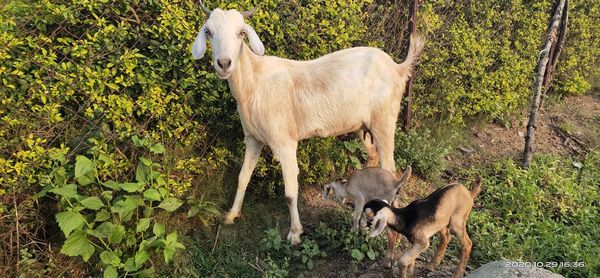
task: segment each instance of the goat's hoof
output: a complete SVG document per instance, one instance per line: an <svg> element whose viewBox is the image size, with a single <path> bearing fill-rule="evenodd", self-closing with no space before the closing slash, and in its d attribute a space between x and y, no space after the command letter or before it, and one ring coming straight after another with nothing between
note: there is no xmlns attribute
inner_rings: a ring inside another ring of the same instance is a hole
<svg viewBox="0 0 600 278"><path fill-rule="evenodd" d="M235 220L235 219L239 217L239 213L236 213L230 212L225 216L224 223L225 224L234 224Z"/></svg>
<svg viewBox="0 0 600 278"><path fill-rule="evenodd" d="M435 269L436 265L432 263L427 263L429 264L424 265L424 269L426 269L428 271L433 272Z"/></svg>
<svg viewBox="0 0 600 278"><path fill-rule="evenodd" d="M289 240L292 246L293 245L299 245L301 242L300 235L302 232L303 231L298 231L296 232L290 231L287 236L287 240Z"/></svg>
<svg viewBox="0 0 600 278"><path fill-rule="evenodd" d="M393 259L388 256L386 256L383 261L383 266L388 269L392 267L392 263Z"/></svg>

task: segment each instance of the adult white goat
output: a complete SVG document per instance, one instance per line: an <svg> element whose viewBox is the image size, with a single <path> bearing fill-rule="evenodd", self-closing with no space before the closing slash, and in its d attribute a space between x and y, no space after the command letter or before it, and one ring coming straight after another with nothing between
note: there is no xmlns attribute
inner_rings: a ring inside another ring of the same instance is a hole
<svg viewBox="0 0 600 278"><path fill-rule="evenodd" d="M395 173L395 166L393 156L395 127L406 82L409 78L423 48L424 42L422 36L412 35L407 58L403 63L397 64L384 52L376 48L360 47L338 51L310 61L296 61L270 56L263 56L264 46L251 26L244 22L244 18L251 16L255 10L243 12L217 9L210 11L200 1L201 7L208 17L197 37L192 48L193 58L201 59L206 51L206 39L211 39L214 65L217 75L226 80L237 102L237 109L241 119L246 149L243 165L239 175L237 191L232 208L226 216L225 223L230 224L239 216L246 188L264 145L269 145L282 167L286 196L291 218L291 226L287 239L293 244L299 244L302 230L297 207L298 187L297 176L299 172L296 155L297 145L300 140L317 136L324 137L356 132L364 142L369 159L368 166L376 166L380 156L382 168ZM244 41L245 37L249 39L250 49Z"/></svg>

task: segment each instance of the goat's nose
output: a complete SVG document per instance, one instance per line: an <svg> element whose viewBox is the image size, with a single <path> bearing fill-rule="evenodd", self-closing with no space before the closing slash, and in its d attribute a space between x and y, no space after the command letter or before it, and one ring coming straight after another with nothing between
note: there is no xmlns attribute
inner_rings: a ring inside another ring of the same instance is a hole
<svg viewBox="0 0 600 278"><path fill-rule="evenodd" d="M217 62L219 66L222 70L226 70L230 67L231 63L231 59L227 58L219 58L217 61Z"/></svg>

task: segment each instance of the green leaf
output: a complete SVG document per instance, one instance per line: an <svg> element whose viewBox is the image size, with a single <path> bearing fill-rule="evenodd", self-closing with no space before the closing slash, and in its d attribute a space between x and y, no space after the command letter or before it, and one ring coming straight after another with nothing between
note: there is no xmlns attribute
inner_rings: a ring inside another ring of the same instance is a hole
<svg viewBox="0 0 600 278"><path fill-rule="evenodd" d="M75 179L77 179L87 174L93 170L95 166L93 161L92 161L86 157L81 155L76 156L75 175Z"/></svg>
<svg viewBox="0 0 600 278"><path fill-rule="evenodd" d="M368 253L367 251L367 257L371 260L375 260L376 256L374 251L372 249L369 249Z"/></svg>
<svg viewBox="0 0 600 278"><path fill-rule="evenodd" d="M124 190L131 193L134 192L136 192L142 189L144 184L143 182L138 182L136 183L124 183L120 184L120 187Z"/></svg>
<svg viewBox="0 0 600 278"><path fill-rule="evenodd" d="M153 153L157 154L161 154L164 153L165 149L163 145L161 143L157 143L149 148L149 150Z"/></svg>
<svg viewBox="0 0 600 278"><path fill-rule="evenodd" d="M110 215L106 210L102 209L97 213L96 214L94 221L96 222L100 222L105 221L110 218Z"/></svg>
<svg viewBox="0 0 600 278"><path fill-rule="evenodd" d="M183 204L183 201L182 201L177 198L172 197L168 197L161 202L158 207L159 207L169 212L173 212Z"/></svg>
<svg viewBox="0 0 600 278"><path fill-rule="evenodd" d="M168 264L172 258L176 250L175 248L170 246L166 246L163 250L163 252L165 263L167 263Z"/></svg>
<svg viewBox="0 0 600 278"><path fill-rule="evenodd" d="M118 277L118 273L116 269L112 265L108 265L110 266L107 266L105 270L104 269L103 277L106 278L116 278Z"/></svg>
<svg viewBox="0 0 600 278"><path fill-rule="evenodd" d="M115 225L115 229L113 231L108 237L109 242L114 244L118 244L119 243L124 239L125 235L125 230L124 226L120 225Z"/></svg>
<svg viewBox="0 0 600 278"><path fill-rule="evenodd" d="M149 167L152 165L152 161L143 157L140 157L139 159L142 164Z"/></svg>
<svg viewBox="0 0 600 278"><path fill-rule="evenodd" d="M103 182L102 185L103 185L114 190L119 190L121 188L121 184L115 181L109 180L110 181Z"/></svg>
<svg viewBox="0 0 600 278"><path fill-rule="evenodd" d="M314 266L313 261L312 259L309 259L307 263L307 266L309 270L312 270Z"/></svg>
<svg viewBox="0 0 600 278"><path fill-rule="evenodd" d="M134 258L136 266L140 267L148 260L149 256L149 254L145 251L137 251Z"/></svg>
<svg viewBox="0 0 600 278"><path fill-rule="evenodd" d="M139 163L136 169L136 180L139 182L146 182L148 181L147 178L148 175L150 170L148 166L144 165L143 163Z"/></svg>
<svg viewBox="0 0 600 278"><path fill-rule="evenodd" d="M70 233L74 230L79 229L85 224L85 219L80 213L76 212L68 211L67 211L56 214L56 219L59 226L65 235L65 237L69 237Z"/></svg>
<svg viewBox="0 0 600 278"><path fill-rule="evenodd" d="M95 181L93 174L95 170L95 163L86 157L81 155L76 156L75 175L75 179L82 185L87 185Z"/></svg>
<svg viewBox="0 0 600 278"><path fill-rule="evenodd" d="M85 233L81 231L76 231L70 236L69 236L63 245L60 252L63 254L70 256L81 256L85 262L87 262L96 249L94 247L87 238Z"/></svg>
<svg viewBox="0 0 600 278"><path fill-rule="evenodd" d="M86 207L86 208L94 210L97 210L103 207L104 205L102 201L97 197L89 197L80 201L80 203Z"/></svg>
<svg viewBox="0 0 600 278"><path fill-rule="evenodd" d="M149 228L151 219L149 218L143 218L139 219L137 224L136 227L136 232L141 232L145 231Z"/></svg>
<svg viewBox="0 0 600 278"><path fill-rule="evenodd" d="M164 225L159 223L155 223L155 225L153 227L153 231L154 235L159 236L165 233L165 229Z"/></svg>
<svg viewBox="0 0 600 278"><path fill-rule="evenodd" d="M143 147L145 143L145 140L140 139L137 135L133 135L135 136L132 136L132 141L133 141L135 146L138 147Z"/></svg>
<svg viewBox="0 0 600 278"><path fill-rule="evenodd" d="M126 220L130 218L132 216L133 210L139 205L137 205L135 200L128 198L130 199L120 200L116 202L115 202L113 206L111 206L111 210L113 213L117 213L122 220Z"/></svg>
<svg viewBox="0 0 600 278"><path fill-rule="evenodd" d="M117 230L116 226L113 223L109 222L105 222L96 227L93 231L93 235L99 238L107 238L112 234L116 232Z"/></svg>
<svg viewBox="0 0 600 278"><path fill-rule="evenodd" d="M74 198L78 196L77 191L77 185L73 184L68 184L62 187L51 189L50 192L54 193L54 194L62 196L66 198Z"/></svg>
<svg viewBox="0 0 600 278"><path fill-rule="evenodd" d="M118 266L120 263L120 258L113 252L108 250L104 250L100 255L100 258L103 263L110 266Z"/></svg>
<svg viewBox="0 0 600 278"><path fill-rule="evenodd" d="M130 257L125 261L124 268L125 271L130 272L136 271L136 270L140 268L135 264L135 261L133 257Z"/></svg>
<svg viewBox="0 0 600 278"><path fill-rule="evenodd" d="M143 194L146 199L152 201L159 201L161 200L161 196L158 190L152 188L150 189L145 190Z"/></svg>
<svg viewBox="0 0 600 278"><path fill-rule="evenodd" d="M351 252L351 257L358 261L363 261L361 260L365 257L364 253L357 249L353 249Z"/></svg>

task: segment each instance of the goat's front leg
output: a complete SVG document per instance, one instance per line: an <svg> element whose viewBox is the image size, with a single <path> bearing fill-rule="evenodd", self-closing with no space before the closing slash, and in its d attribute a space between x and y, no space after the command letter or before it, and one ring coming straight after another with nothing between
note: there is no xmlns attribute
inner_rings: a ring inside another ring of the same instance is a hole
<svg viewBox="0 0 600 278"><path fill-rule="evenodd" d="M299 169L297 163L296 148L297 150L297 142L295 142L282 147L274 149L275 156L279 159L282 167L285 189L285 194L289 210L290 210L291 224L287 238L293 246L301 243L300 236L303 230L299 217L297 205L298 197L298 184L297 177L299 173Z"/></svg>
<svg viewBox="0 0 600 278"><path fill-rule="evenodd" d="M394 231L390 228L388 226L387 231L387 241L388 239L387 248L386 255L385 255L383 263L385 268L391 268L393 264L395 253L395 245L397 240L399 236L399 233Z"/></svg>
<svg viewBox="0 0 600 278"><path fill-rule="evenodd" d="M425 250L429 247L429 239L418 239L413 243L411 248L402 255L399 260L400 276L398 277L405 278L409 276L407 275L412 275L412 271L414 271L414 265L415 261L419 254Z"/></svg>
<svg viewBox="0 0 600 278"><path fill-rule="evenodd" d="M245 147L246 145L245 155L242 167L239 174L238 181L238 185L234 202L231 209L227 215L226 215L224 223L227 224L233 224L235 218L239 217L246 189L251 177L252 173L255 168L259 158L263 146L264 145L251 136L245 136Z"/></svg>
<svg viewBox="0 0 600 278"><path fill-rule="evenodd" d="M364 198L365 197L356 197L354 201L354 204L355 208L353 214L353 225L351 230L354 232L358 232L359 230L359 224L362 213L363 208L365 203Z"/></svg>

